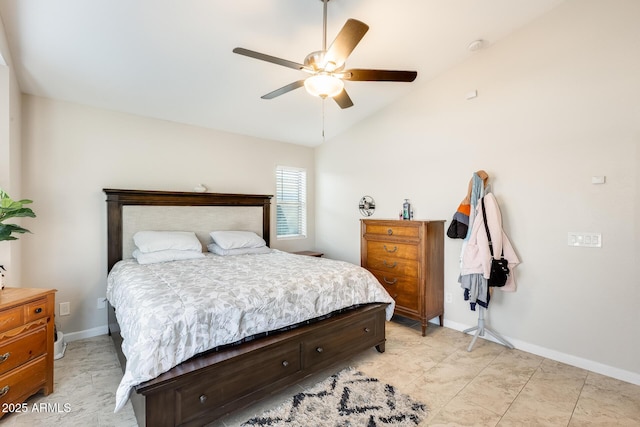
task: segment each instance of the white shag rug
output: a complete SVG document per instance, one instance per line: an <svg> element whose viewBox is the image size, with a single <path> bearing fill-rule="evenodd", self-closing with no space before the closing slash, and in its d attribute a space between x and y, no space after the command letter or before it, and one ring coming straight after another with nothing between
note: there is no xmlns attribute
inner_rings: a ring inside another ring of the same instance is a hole
<svg viewBox="0 0 640 427"><path fill-rule="evenodd" d="M316 385L308 391L297 394L277 408L265 412L259 416L246 421L241 426L309 427L313 426L348 427L364 426L368 427L381 426L416 426L426 417L427 411L426 406L399 392L392 386L371 378L352 368L346 368Z"/></svg>

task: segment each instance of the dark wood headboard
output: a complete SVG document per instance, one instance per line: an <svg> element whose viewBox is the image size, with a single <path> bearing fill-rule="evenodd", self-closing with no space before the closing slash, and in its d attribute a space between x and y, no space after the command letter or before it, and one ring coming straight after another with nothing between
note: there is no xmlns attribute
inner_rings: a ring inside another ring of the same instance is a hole
<svg viewBox="0 0 640 427"><path fill-rule="evenodd" d="M262 236L269 246L270 242L270 201L273 195L257 195L210 193L177 192L137 190L103 189L107 196L108 267L108 271L122 258L123 244L123 206L127 205L150 206L247 206L262 207Z"/></svg>

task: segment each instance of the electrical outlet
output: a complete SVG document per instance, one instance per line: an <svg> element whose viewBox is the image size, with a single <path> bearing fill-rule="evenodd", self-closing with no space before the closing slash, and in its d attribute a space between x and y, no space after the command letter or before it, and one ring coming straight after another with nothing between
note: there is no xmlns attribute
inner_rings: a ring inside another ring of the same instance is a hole
<svg viewBox="0 0 640 427"><path fill-rule="evenodd" d="M61 304L60 302L59 308L60 316L65 316L70 315L70 302L62 302Z"/></svg>
<svg viewBox="0 0 640 427"><path fill-rule="evenodd" d="M105 309L106 307L106 301L107 301L105 297L103 297L97 299L97 303L96 308L99 309Z"/></svg>
<svg viewBox="0 0 640 427"><path fill-rule="evenodd" d="M445 294L445 302L448 303L452 303L452 293L448 292L446 293Z"/></svg>

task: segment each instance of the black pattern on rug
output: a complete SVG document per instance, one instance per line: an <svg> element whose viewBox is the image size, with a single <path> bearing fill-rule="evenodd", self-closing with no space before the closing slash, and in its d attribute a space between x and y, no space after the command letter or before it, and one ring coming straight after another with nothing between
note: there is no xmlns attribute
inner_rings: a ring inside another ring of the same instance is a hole
<svg viewBox="0 0 640 427"><path fill-rule="evenodd" d="M425 405L399 392L391 385L383 383L375 378L371 378L352 368L347 368L317 384L308 391L297 394L278 407L244 422L242 426L306 427L315 426L350 427L363 426L370 427L391 425L396 426L417 426L426 415L427 410Z"/></svg>

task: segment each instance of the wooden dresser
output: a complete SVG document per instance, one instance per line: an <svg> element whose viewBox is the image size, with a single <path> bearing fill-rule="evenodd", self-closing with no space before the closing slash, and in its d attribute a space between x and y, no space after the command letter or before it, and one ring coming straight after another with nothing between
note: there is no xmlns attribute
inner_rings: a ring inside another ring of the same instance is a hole
<svg viewBox="0 0 640 427"><path fill-rule="evenodd" d="M32 395L42 390L45 395L53 393L54 312L55 290L24 288L6 288L0 291L0 406L9 410L15 404L20 404ZM3 410L0 414L1 418L7 410Z"/></svg>
<svg viewBox="0 0 640 427"><path fill-rule="evenodd" d="M425 335L428 320L438 316L441 326L443 325L444 299L444 220L431 221L409 220L382 220L362 219L361 224L361 265L372 272L396 302L395 314L421 321L423 337Z"/></svg>

